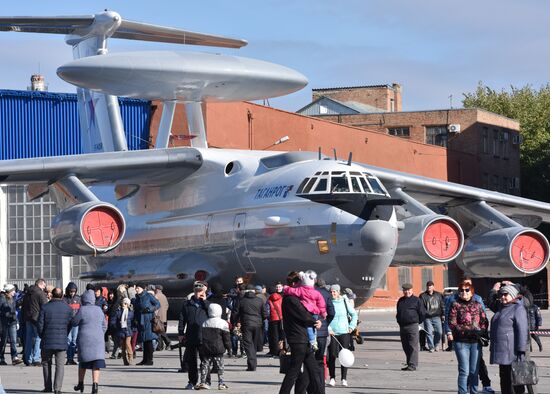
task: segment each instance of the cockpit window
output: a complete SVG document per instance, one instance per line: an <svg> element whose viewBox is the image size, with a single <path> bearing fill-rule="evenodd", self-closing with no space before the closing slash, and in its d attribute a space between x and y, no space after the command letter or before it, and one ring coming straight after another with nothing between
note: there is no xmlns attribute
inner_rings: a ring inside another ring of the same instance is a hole
<svg viewBox="0 0 550 394"><path fill-rule="evenodd" d="M386 194L385 190L383 188L376 178L369 177L368 180L371 187L373 191L373 193L378 194Z"/></svg>
<svg viewBox="0 0 550 394"><path fill-rule="evenodd" d="M383 186L376 177L365 172L360 172L352 171L348 172L344 171L323 171L315 173L317 174L310 178L305 178L301 183L296 192L298 194L313 194L336 193L374 194L388 195Z"/></svg>
<svg viewBox="0 0 550 394"><path fill-rule="evenodd" d="M353 192L362 193L362 191L359 185L358 179L356 177L352 176L351 179L351 183Z"/></svg>
<svg viewBox="0 0 550 394"><path fill-rule="evenodd" d="M325 178L321 178L323 179L320 179L317 185L314 190L316 192L326 192L327 190L327 179Z"/></svg>
<svg viewBox="0 0 550 394"><path fill-rule="evenodd" d="M309 193L309 192L313 186L317 179L318 178L314 177L312 178L311 178L304 188L303 193Z"/></svg>
<svg viewBox="0 0 550 394"><path fill-rule="evenodd" d="M298 194L302 193L303 191L304 186L306 185L310 178L305 178L301 183L298 188L296 192Z"/></svg>
<svg viewBox="0 0 550 394"><path fill-rule="evenodd" d="M363 187L365 193L372 193L372 191L370 187L365 178L361 177L360 180L361 184Z"/></svg>
<svg viewBox="0 0 550 394"><path fill-rule="evenodd" d="M332 176L331 181L332 183L331 188L333 193L349 193L349 189L348 180L345 174L345 172L343 175L339 176ZM334 172L333 175L335 174Z"/></svg>

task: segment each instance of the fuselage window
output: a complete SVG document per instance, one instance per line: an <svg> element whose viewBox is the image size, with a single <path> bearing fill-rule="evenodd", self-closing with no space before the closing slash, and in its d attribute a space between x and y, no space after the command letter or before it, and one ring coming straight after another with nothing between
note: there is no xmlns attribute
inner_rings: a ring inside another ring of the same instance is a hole
<svg viewBox="0 0 550 394"><path fill-rule="evenodd" d="M318 178L314 177L312 178L311 178L304 188L303 193L308 193L311 189L315 183L317 179Z"/></svg>
<svg viewBox="0 0 550 394"><path fill-rule="evenodd" d="M367 179L360 177L362 178L359 178L360 181L365 193L372 193L371 189L366 180Z"/></svg>
<svg viewBox="0 0 550 394"><path fill-rule="evenodd" d="M305 185L306 185L310 178L305 178L301 183L296 192L297 194L301 194Z"/></svg>
<svg viewBox="0 0 550 394"><path fill-rule="evenodd" d="M333 193L349 193L349 189L348 180L345 174L342 176L333 176L331 179L332 184L331 188Z"/></svg>
<svg viewBox="0 0 550 394"><path fill-rule="evenodd" d="M316 192L326 192L327 190L327 179L325 178L321 178L318 183L314 190Z"/></svg>
<svg viewBox="0 0 550 394"><path fill-rule="evenodd" d="M373 193L378 194L383 194L385 195L386 193L382 187L379 183L375 178L368 178L369 183L373 191Z"/></svg>
<svg viewBox="0 0 550 394"><path fill-rule="evenodd" d="M359 185L359 183L356 177L352 176L351 179L351 183L353 192L362 193L361 189Z"/></svg>

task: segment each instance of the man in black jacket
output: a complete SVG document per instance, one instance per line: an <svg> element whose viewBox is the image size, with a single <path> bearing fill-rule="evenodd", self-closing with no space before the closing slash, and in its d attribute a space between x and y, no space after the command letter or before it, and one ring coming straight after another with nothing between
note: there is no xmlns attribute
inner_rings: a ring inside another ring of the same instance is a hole
<svg viewBox="0 0 550 394"><path fill-rule="evenodd" d="M178 332L178 336L180 343L184 343L186 347L185 356L185 360L188 366L188 376L189 380L186 389L193 390L199 379L197 360L198 351L200 343L199 333L201 325L208 319L208 309L209 303L206 299L206 292L208 285L205 281L196 281L194 284L194 294L189 300L185 300L182 307L179 318Z"/></svg>
<svg viewBox="0 0 550 394"><path fill-rule="evenodd" d="M434 287L434 282L430 280L426 284L426 291L420 294L420 298L425 306L426 312L425 319L423 323L426 334L426 344L429 351L432 352L437 351L438 344L441 339L443 330L442 327L442 317L444 314L444 302L442 294L436 291Z"/></svg>
<svg viewBox="0 0 550 394"><path fill-rule="evenodd" d="M238 320L241 325L242 337L243 344L247 357L247 371L255 371L257 364L257 344L260 338L263 338L263 322L267 315L264 306L264 300L256 296L255 287L249 284L246 288L244 297L240 300L237 311Z"/></svg>
<svg viewBox="0 0 550 394"><path fill-rule="evenodd" d="M37 326L41 340L43 377L44 379L44 392L52 392L52 357L55 356L55 378L53 387L56 394L61 392L64 374L64 362L66 357L68 328L73 315L73 310L63 300L63 291L59 288L54 288L52 292L52 297L51 301L43 305L39 315Z"/></svg>
<svg viewBox="0 0 550 394"><path fill-rule="evenodd" d="M315 327L318 331L321 327L321 321L314 319L310 313L306 310L297 297L288 295L283 298L282 306L284 330L287 341L290 345L291 355L290 368L283 381L280 389L279 394L290 394L291 390L299 375L302 365L304 365L304 374L308 373L308 378L301 379L296 385L295 393L304 393L309 382L312 393L321 393L322 389L319 380L319 366L315 358L315 353L309 342L307 332L307 327ZM287 278L287 282L289 286L299 286L300 282L299 274L296 272L290 272Z"/></svg>
<svg viewBox="0 0 550 394"><path fill-rule="evenodd" d="M400 335L403 349L406 355L406 360L407 366L401 369L404 371L415 371L418 366L419 340L419 323L423 322L425 314L425 310L424 305L420 299L413 295L412 284L406 283L402 285L403 295L398 301L397 306L397 321L400 327Z"/></svg>
<svg viewBox="0 0 550 394"><path fill-rule="evenodd" d="M37 323L40 311L42 305L48 302L46 294L44 290L46 287L46 283L44 279L37 279L34 286L30 286L23 300L22 310L25 323L25 333L26 333L24 349L24 361L26 365L33 365L37 366L41 365L40 346L40 338L37 329Z"/></svg>

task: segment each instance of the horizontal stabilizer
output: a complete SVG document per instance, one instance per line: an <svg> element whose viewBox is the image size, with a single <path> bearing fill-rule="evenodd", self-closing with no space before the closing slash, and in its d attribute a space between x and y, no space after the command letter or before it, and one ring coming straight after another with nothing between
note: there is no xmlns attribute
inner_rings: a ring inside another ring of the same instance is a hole
<svg viewBox="0 0 550 394"><path fill-rule="evenodd" d="M111 35L115 38L182 44L234 48L238 48L247 45L247 41L220 36L189 31L180 29L121 19L120 27ZM37 16L24 16L0 17L0 31L63 34L86 34L98 16L104 15L102 13L97 15L69 16L41 17Z"/></svg>

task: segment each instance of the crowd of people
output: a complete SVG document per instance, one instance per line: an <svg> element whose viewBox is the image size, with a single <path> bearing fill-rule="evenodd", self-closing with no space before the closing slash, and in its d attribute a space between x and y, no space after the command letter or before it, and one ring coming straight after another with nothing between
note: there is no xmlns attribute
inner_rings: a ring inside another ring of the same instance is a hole
<svg viewBox="0 0 550 394"><path fill-rule="evenodd" d="M355 296L350 289L341 290L339 285L328 285L311 271L290 273L285 284L278 282L268 289L263 285L245 284L242 277L235 277L235 286L227 291L218 283L209 284L200 280L193 282L193 291L185 298L179 316L178 343L174 346L166 335L168 303L162 287L140 283L120 284L117 288L109 289L88 284L82 293L73 281L63 290L46 284L42 278L21 290L11 283L4 286L0 299L1 336L0 365L8 365L3 355L9 342L12 365L42 366L45 392L61 393L65 365L78 365L77 384L73 387L74 391L84 392L86 370L91 370L92 393L99 393L100 371L106 367L105 358L123 358L124 365L153 366L155 350L179 348L182 352L180 371L189 374L186 389L210 389L212 371L218 374L218 390L229 389L224 380L224 357L246 357L247 371L255 371L257 367L257 353L269 346L266 356L274 358L286 353L290 358L290 369L281 385L281 393L289 393L294 385L297 392L324 393L324 361L326 356L330 375L328 386L335 386L338 353L343 348L350 348L354 342L351 335L358 323L353 301ZM341 386L347 386L347 368L341 366ZM135 364L135 353L142 349L143 359ZM18 344L22 346L22 353L18 352Z"/></svg>
<svg viewBox="0 0 550 394"><path fill-rule="evenodd" d="M527 288L509 281L497 282L490 292L486 306L482 298L476 292L471 278L466 277L459 284L457 292L445 296L434 290L434 284L431 280L426 283L426 290L417 297L413 293L413 284L407 283L402 285L403 295L398 301L396 318L399 325L402 346L406 356L406 364L402 371L416 371L418 367L418 354L421 348L432 353L438 351L439 342L447 339L448 345L446 350L455 352L458 364L458 374L457 385L459 394L477 394L480 379L485 393L494 393L483 356L483 348L489 345L490 363L499 366L500 388L502 394L513 394L524 393L526 388L529 393L536 392L533 385L513 385L511 365L515 361L528 359L532 348L530 338L534 340L542 352L542 344L535 332L530 334L530 330L536 331L542 324L540 309L533 301L533 296ZM486 308L490 309L494 314L490 322L487 317ZM420 331L425 338L420 338Z"/></svg>
<svg viewBox="0 0 550 394"><path fill-rule="evenodd" d="M243 277L235 277L235 286L226 291L220 284L198 280L194 282L192 291L184 300L179 314L178 343L173 346L166 334L168 303L162 287L140 283L120 284L117 288L107 289L89 284L81 294L71 281L64 290L50 286L41 278L20 292L15 285L6 284L0 296L1 345L0 365L7 365L4 352L9 344L12 365L42 366L45 392L61 393L65 365L78 365L78 376L74 391L84 392L86 371L91 369L92 393L99 393L100 371L106 367L105 358L122 358L124 365L150 366L154 364L154 352L165 348L180 348L181 372L187 372L187 390L211 389L211 373L218 374L217 387L221 391L229 388L224 379L224 357L246 357L246 371L256 371L257 353L268 347L267 356L287 360L286 373L279 392L320 393L337 385L336 366L341 349L353 350L358 321L353 292L336 284L328 285L312 271L290 272L285 283L278 282L268 289L263 285L246 284ZM447 342L447 350L455 350L458 366L457 392L475 394L481 378L484 393L494 393L483 357L483 348L489 344L490 363L499 365L501 393L523 393L525 388L511 384L511 365L514 360L529 358L531 337L542 350L540 338L529 333L542 325L540 312L527 288L505 281L496 283L490 293L486 304L477 293L470 278L464 278L455 293L446 296L435 290L433 281L427 281L425 291L416 297L411 283L402 284L403 295L397 302L397 320L406 361L403 371L418 370L419 351L436 352ZM340 365L340 386L348 387L348 367ZM143 360L134 363L137 349L142 350ZM492 309L494 315L489 325L486 308ZM21 355L18 351L18 342L24 347ZM328 367L328 378L325 377L325 361Z"/></svg>

